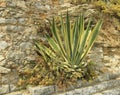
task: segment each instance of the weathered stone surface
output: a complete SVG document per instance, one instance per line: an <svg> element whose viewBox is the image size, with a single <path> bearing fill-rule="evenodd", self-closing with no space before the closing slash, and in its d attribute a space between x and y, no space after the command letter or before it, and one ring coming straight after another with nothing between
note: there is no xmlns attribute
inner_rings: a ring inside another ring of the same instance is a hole
<svg viewBox="0 0 120 95"><path fill-rule="evenodd" d="M106 90L106 91L101 92L102 94L103 95L120 95L120 86L118 86L118 87Z"/></svg>
<svg viewBox="0 0 120 95"><path fill-rule="evenodd" d="M33 95L52 95L50 94L54 93L54 86L47 86L45 87L39 86L37 87L30 87L28 88L29 92Z"/></svg>
<svg viewBox="0 0 120 95"><path fill-rule="evenodd" d="M0 33L5 36L5 34L7 26L0 26L0 30L1 32Z"/></svg>
<svg viewBox="0 0 120 95"><path fill-rule="evenodd" d="M82 88L77 89L70 91L63 93L65 94L61 93L63 94L57 94L60 95L71 95L72 92L73 94L74 95L85 95L83 94L88 95L90 95L101 91L107 88L108 89L112 87L115 87L120 85L120 79L116 80L113 80L102 82L99 84L94 85Z"/></svg>
<svg viewBox="0 0 120 95"><path fill-rule="evenodd" d="M11 26L11 25L7 27L7 31L16 32L23 32L24 31L24 27L20 26Z"/></svg>
<svg viewBox="0 0 120 95"><path fill-rule="evenodd" d="M17 22L17 20L13 18L9 19L5 19L5 22L8 24L16 24Z"/></svg>
<svg viewBox="0 0 120 95"><path fill-rule="evenodd" d="M27 18L21 18L17 20L19 21L18 22L23 25L25 25L27 20Z"/></svg>
<svg viewBox="0 0 120 95"><path fill-rule="evenodd" d="M0 66L5 66L6 62L7 61L3 60L0 62Z"/></svg>
<svg viewBox="0 0 120 95"><path fill-rule="evenodd" d="M18 7L23 9L24 10L27 8L24 1L22 0L20 1L12 0L8 2L7 1L7 5L11 7Z"/></svg>
<svg viewBox="0 0 120 95"><path fill-rule="evenodd" d="M11 70L4 67L1 67L0 65L0 75L1 73L5 74L10 72Z"/></svg>
<svg viewBox="0 0 120 95"><path fill-rule="evenodd" d="M0 40L3 36L4 38L4 34L0 34Z"/></svg>
<svg viewBox="0 0 120 95"><path fill-rule="evenodd" d="M120 93L120 87L119 86L114 88L113 88L103 91L99 93L93 94L94 95L119 95Z"/></svg>
<svg viewBox="0 0 120 95"><path fill-rule="evenodd" d="M6 41L0 41L0 50L6 49L9 45Z"/></svg>
<svg viewBox="0 0 120 95"><path fill-rule="evenodd" d="M4 56L2 55L0 55L0 63L3 59L4 61Z"/></svg>
<svg viewBox="0 0 120 95"><path fill-rule="evenodd" d="M0 85L0 95L4 95L4 94L9 92L9 85Z"/></svg>
<svg viewBox="0 0 120 95"><path fill-rule="evenodd" d="M17 88L18 87L12 84L10 84L10 92L12 92L16 90Z"/></svg>
<svg viewBox="0 0 120 95"><path fill-rule="evenodd" d="M31 49L32 45L30 42L24 42L20 44L20 49L23 51L29 49Z"/></svg>
<svg viewBox="0 0 120 95"><path fill-rule="evenodd" d="M5 18L0 18L0 24L5 24Z"/></svg>

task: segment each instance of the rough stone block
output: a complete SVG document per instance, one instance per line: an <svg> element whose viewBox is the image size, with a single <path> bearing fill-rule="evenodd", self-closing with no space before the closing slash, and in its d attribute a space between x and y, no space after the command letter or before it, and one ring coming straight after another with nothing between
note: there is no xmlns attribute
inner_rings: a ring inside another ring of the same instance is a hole
<svg viewBox="0 0 120 95"><path fill-rule="evenodd" d="M5 18L0 18L0 24L5 24Z"/></svg>
<svg viewBox="0 0 120 95"><path fill-rule="evenodd" d="M15 86L16 85L10 84L10 90L11 92L16 90L18 88Z"/></svg>
<svg viewBox="0 0 120 95"><path fill-rule="evenodd" d="M4 56L0 55L0 63L4 58Z"/></svg>
<svg viewBox="0 0 120 95"><path fill-rule="evenodd" d="M0 39L5 35L1 34L0 34Z"/></svg>
<svg viewBox="0 0 120 95"><path fill-rule="evenodd" d="M79 88L79 89L77 89L67 92L61 94L58 94L58 95L72 95L68 93L73 93L73 95L92 95L92 94L105 90L105 89L108 89L112 87L112 88L120 85L120 79L117 79L117 80L110 80L110 81L105 81L100 83L100 84L92 85L92 86L88 86L89 87ZM113 95L113 94L105 94L105 95ZM115 95L118 95L118 94L115 94ZM74 92L74 93L73 92ZM76 93L77 93L77 94Z"/></svg>
<svg viewBox="0 0 120 95"><path fill-rule="evenodd" d="M11 7L19 7L25 10L27 8L25 4L25 1L21 0L21 1L12 0L12 1L7 2L7 5Z"/></svg>
<svg viewBox="0 0 120 95"><path fill-rule="evenodd" d="M7 26L7 30L6 28L7 31L18 32L23 32L24 31L24 27L20 26L16 26L11 25Z"/></svg>
<svg viewBox="0 0 120 95"><path fill-rule="evenodd" d="M2 38L5 34L7 26L0 26L0 33L3 35L1 36Z"/></svg>
<svg viewBox="0 0 120 95"><path fill-rule="evenodd" d="M20 49L23 50L31 49L32 45L30 42L24 42L20 44Z"/></svg>
<svg viewBox="0 0 120 95"><path fill-rule="evenodd" d="M100 92L104 95L120 95L120 86L106 90L102 92Z"/></svg>
<svg viewBox="0 0 120 95"><path fill-rule="evenodd" d="M24 11L27 7L25 3L25 1L21 1L23 0L19 1L16 1L17 8L18 7L19 7L23 9Z"/></svg>
<svg viewBox="0 0 120 95"><path fill-rule="evenodd" d="M5 20L6 24L16 24L17 22L17 20L13 18L9 19L7 19Z"/></svg>
<svg viewBox="0 0 120 95"><path fill-rule="evenodd" d="M0 50L6 49L9 45L6 41L0 41Z"/></svg>
<svg viewBox="0 0 120 95"><path fill-rule="evenodd" d="M54 86L38 86L36 87L30 87L28 88L29 92L33 95L52 95L50 94L54 93Z"/></svg>
<svg viewBox="0 0 120 95"><path fill-rule="evenodd" d="M3 60L0 62L0 66L5 66L6 62L7 61Z"/></svg>
<svg viewBox="0 0 120 95"><path fill-rule="evenodd" d="M2 95L6 93L9 93L9 85L3 85L1 86L0 87L0 95Z"/></svg>
<svg viewBox="0 0 120 95"><path fill-rule="evenodd" d="M4 67L1 67L0 65L0 74L3 74L1 73L5 74L10 72L11 70Z"/></svg>
<svg viewBox="0 0 120 95"><path fill-rule="evenodd" d="M23 25L25 25L27 20L27 18L19 18L18 22Z"/></svg>

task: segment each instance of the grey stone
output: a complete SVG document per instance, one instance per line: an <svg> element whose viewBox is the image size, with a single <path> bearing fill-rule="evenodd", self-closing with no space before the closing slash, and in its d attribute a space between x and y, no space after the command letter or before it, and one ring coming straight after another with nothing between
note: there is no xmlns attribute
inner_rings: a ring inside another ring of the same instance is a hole
<svg viewBox="0 0 120 95"><path fill-rule="evenodd" d="M36 2L34 5L36 9L43 11L46 11L51 9L49 5L44 5L40 3L42 2Z"/></svg>
<svg viewBox="0 0 120 95"><path fill-rule="evenodd" d="M7 6L14 7L16 6L15 2L9 1L7 2Z"/></svg>
<svg viewBox="0 0 120 95"><path fill-rule="evenodd" d="M103 92L92 94L95 95L120 95L120 86L113 88L102 91Z"/></svg>
<svg viewBox="0 0 120 95"><path fill-rule="evenodd" d="M1 73L5 74L10 72L11 70L4 67L0 66L0 73Z"/></svg>
<svg viewBox="0 0 120 95"><path fill-rule="evenodd" d="M102 92L101 91L102 95L120 95L120 86L118 87L117 87L106 90Z"/></svg>
<svg viewBox="0 0 120 95"><path fill-rule="evenodd" d="M7 26L7 31L16 32L23 32L24 31L24 27L20 26Z"/></svg>
<svg viewBox="0 0 120 95"><path fill-rule="evenodd" d="M48 11L49 10L51 9L49 5L45 5L45 7Z"/></svg>
<svg viewBox="0 0 120 95"><path fill-rule="evenodd" d="M112 88L120 85L120 79L116 79L116 80L105 81L98 84L97 84L90 86L82 88L77 89L70 91L63 93L65 94L62 93L62 95L70 95L72 94L68 94L68 92L71 93L75 92L74 93L74 94L72 95L76 95L75 93L77 93L77 95L85 95L89 95L105 90L103 89L108 89L112 87ZM61 94L57 94L60 95L61 95ZM109 94L108 93L108 95L109 95Z"/></svg>
<svg viewBox="0 0 120 95"><path fill-rule="evenodd" d="M53 92L54 94L54 86L38 86L36 87L30 87L28 88L29 92L33 95L52 95Z"/></svg>
<svg viewBox="0 0 120 95"><path fill-rule="evenodd" d="M9 60L14 58L15 56L14 50L13 52L12 50L8 52L6 58L9 59Z"/></svg>
<svg viewBox="0 0 120 95"><path fill-rule="evenodd" d="M24 10L27 8L25 4L25 1L20 0L22 1L11 0L13 1L8 1L7 5L11 7L19 7L23 9Z"/></svg>
<svg viewBox="0 0 120 95"><path fill-rule="evenodd" d="M16 90L16 85L14 85L18 82L18 78L19 78L17 74L17 71L13 69L12 70L10 73L6 74L5 73L2 77L2 83L5 84L10 84L10 91L12 91Z"/></svg>
<svg viewBox="0 0 120 95"><path fill-rule="evenodd" d="M10 45L5 41L0 41L0 50L5 49Z"/></svg>
<svg viewBox="0 0 120 95"><path fill-rule="evenodd" d="M4 94L9 92L9 85L1 85L0 88L0 95L4 95Z"/></svg>
<svg viewBox="0 0 120 95"><path fill-rule="evenodd" d="M21 18L17 21L21 24L25 24L24 25L26 24L26 20L28 19L25 18Z"/></svg>
<svg viewBox="0 0 120 95"><path fill-rule="evenodd" d="M20 26L15 27L15 30L13 31L23 32L24 31L24 27Z"/></svg>
<svg viewBox="0 0 120 95"><path fill-rule="evenodd" d="M11 60L15 60L14 61L19 59L23 59L25 56L24 52L18 51L14 52L16 51L9 51L7 55L7 59Z"/></svg>
<svg viewBox="0 0 120 95"><path fill-rule="evenodd" d="M1 62L0 60L0 66L5 66L6 62L6 60L2 60Z"/></svg>
<svg viewBox="0 0 120 95"><path fill-rule="evenodd" d="M23 51L29 49L31 49L32 45L30 42L24 42L20 44L20 49Z"/></svg>
<svg viewBox="0 0 120 95"><path fill-rule="evenodd" d="M12 92L16 90L17 88L18 87L12 84L10 84L10 91Z"/></svg>
<svg viewBox="0 0 120 95"><path fill-rule="evenodd" d="M1 34L0 34L0 39L5 35Z"/></svg>
<svg viewBox="0 0 120 95"><path fill-rule="evenodd" d="M0 60L1 62L4 58L4 56L2 55L0 55Z"/></svg>
<svg viewBox="0 0 120 95"><path fill-rule="evenodd" d="M5 24L5 18L0 18L0 24Z"/></svg>
<svg viewBox="0 0 120 95"><path fill-rule="evenodd" d="M36 35L30 35L29 38L30 40L34 40L38 38L37 37Z"/></svg>
<svg viewBox="0 0 120 95"><path fill-rule="evenodd" d="M24 17L25 15L25 13L15 13L17 14L13 17L19 18L20 17Z"/></svg>
<svg viewBox="0 0 120 95"><path fill-rule="evenodd" d="M34 5L36 8L41 9L43 5L39 2L36 2Z"/></svg>
<svg viewBox="0 0 120 95"><path fill-rule="evenodd" d="M111 78L115 78L119 75L115 74L111 74L107 73L109 74L103 74L102 76L98 76L98 81L100 82L110 80Z"/></svg>
<svg viewBox="0 0 120 95"><path fill-rule="evenodd" d="M9 19L7 19L4 21L8 24L16 24L17 22L17 20L13 18Z"/></svg>
<svg viewBox="0 0 120 95"><path fill-rule="evenodd" d="M27 10L27 5L26 7L25 1L21 1L23 0L19 1L16 1L17 8L18 7L19 7L23 9L23 10Z"/></svg>
<svg viewBox="0 0 120 95"><path fill-rule="evenodd" d="M25 55L23 52L22 52L15 53L15 57L14 55L15 59L15 60L22 59L26 56Z"/></svg>
<svg viewBox="0 0 120 95"><path fill-rule="evenodd" d="M14 31L14 30L16 26L7 26L7 29L5 30L10 31Z"/></svg>

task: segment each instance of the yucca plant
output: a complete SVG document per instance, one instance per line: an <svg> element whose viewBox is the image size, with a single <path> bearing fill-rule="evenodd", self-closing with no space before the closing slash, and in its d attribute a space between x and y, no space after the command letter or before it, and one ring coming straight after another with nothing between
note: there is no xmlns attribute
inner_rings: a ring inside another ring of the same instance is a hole
<svg viewBox="0 0 120 95"><path fill-rule="evenodd" d="M89 20L88 24L85 29L84 20L84 16L82 15L79 16L73 24L70 22L70 18L68 13L67 11L66 20L65 22L63 18L62 19L62 14L60 18L61 18L60 23L60 27L57 27L54 17L51 23L51 27L52 37L48 36L46 37L49 45L49 47L48 47L41 43L37 42L35 44L37 48L37 50L43 57L47 64L51 64L51 63L59 68L67 69L65 70L68 72L82 72L82 68L84 69L86 63L83 62L83 60L91 48L98 34L102 24L102 22L101 20L99 21L98 22L92 30L91 25L91 23L92 19ZM81 77L79 73L78 76L76 75L77 77ZM56 68L55 66L54 68Z"/></svg>

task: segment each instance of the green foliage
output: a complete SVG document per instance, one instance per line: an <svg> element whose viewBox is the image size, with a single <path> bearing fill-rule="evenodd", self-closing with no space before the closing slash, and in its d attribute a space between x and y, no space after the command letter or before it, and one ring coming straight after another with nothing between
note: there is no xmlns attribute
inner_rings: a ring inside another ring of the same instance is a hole
<svg viewBox="0 0 120 95"><path fill-rule="evenodd" d="M74 24L73 25L70 23L70 19L68 13L67 14L66 18L66 22L65 24L61 16L61 25L60 30L57 26L56 28L56 24L54 18L53 19L51 27L51 31L53 36L51 37L47 37L47 40L50 46L51 47L46 47L46 46L40 43L35 43L37 48L38 48L38 52L43 56L46 62L48 62L48 58L53 62L56 64L59 64L60 67L64 67L71 68L74 70L75 70L84 66L83 60L86 55L91 48L100 29L102 24L102 22L101 20L99 21L98 22L92 30L90 28L91 19L89 22L86 29L84 27L84 17L82 15L78 18L76 20Z"/></svg>
<svg viewBox="0 0 120 95"><path fill-rule="evenodd" d="M65 72L69 78L73 75L75 74L74 78L75 76L76 80L77 78L81 78L84 71L84 69L86 65L87 64L83 62L83 60L88 52L92 46L99 31L102 24L102 22L101 20L99 21L98 22L92 30L90 28L91 19L89 22L86 29L85 30L84 23L84 19L83 15L76 19L75 23L72 25L70 21L70 19L68 13L67 14L66 18L66 22L65 24L63 20L61 15L61 22L60 28L57 27L55 22L54 17L52 23L51 22L51 27L52 37L47 36L47 40L49 44L50 47L45 46L45 45L38 42L35 43L37 48L37 50L43 57L46 63L47 64L51 64L49 65L53 68L51 69L55 69L56 73L60 71L59 70L65 71Z"/></svg>
<svg viewBox="0 0 120 95"><path fill-rule="evenodd" d="M95 40L96 36L97 36L102 24L102 20L98 21L98 22L92 30L90 27L91 23L91 19L89 22L86 28L85 29L84 23L84 19L83 15L82 15L76 19L77 20L73 23L70 22L70 18L68 14L68 12L66 16L66 21L63 20L62 16L61 14L60 21L60 25L58 28L57 25L54 18L53 17L53 21L51 23L51 27L52 37L48 36L46 37L47 39L48 44L46 45L43 43L39 42L35 42L36 48L37 46L37 51L40 56L41 60L43 59L43 61L33 65L30 69L25 70L22 72L20 72L21 80L19 81L19 85L25 84L23 85L25 86L29 84L36 85L38 84L43 85L47 85L54 84L59 86L60 87L67 87L67 86L72 84L73 85L78 79L83 78L85 77L83 76L89 76L86 78L92 78L93 76L95 77L94 71L91 67L92 65L83 61L83 60L88 52L92 46Z"/></svg>

